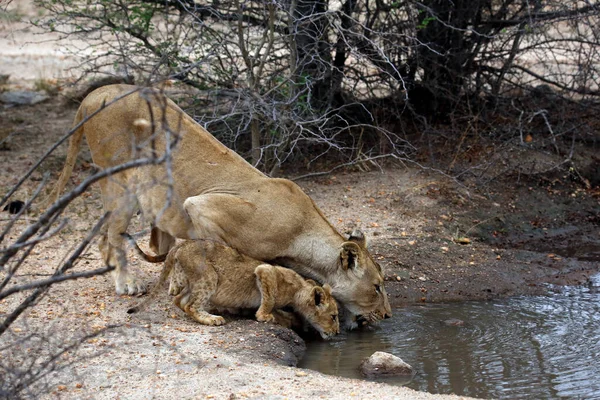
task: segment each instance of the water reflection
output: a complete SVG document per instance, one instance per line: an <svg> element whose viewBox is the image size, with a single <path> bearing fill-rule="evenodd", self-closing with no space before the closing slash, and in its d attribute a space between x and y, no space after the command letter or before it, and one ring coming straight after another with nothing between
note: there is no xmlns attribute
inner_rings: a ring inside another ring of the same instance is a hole
<svg viewBox="0 0 600 400"><path fill-rule="evenodd" d="M300 366L346 377L360 378L357 368L361 360L376 351L386 351L399 356L414 367L419 372L407 386L432 393L449 393L487 398L525 398L546 399L563 397L568 398L600 398L600 282L600 274L589 287L572 287L541 297L521 297L492 302L475 302L407 307L395 310L393 319L384 321L377 330L351 333L332 342L310 342L307 353ZM464 325L457 326L443 322L452 319L464 320ZM393 384L407 384L397 380L386 380Z"/></svg>

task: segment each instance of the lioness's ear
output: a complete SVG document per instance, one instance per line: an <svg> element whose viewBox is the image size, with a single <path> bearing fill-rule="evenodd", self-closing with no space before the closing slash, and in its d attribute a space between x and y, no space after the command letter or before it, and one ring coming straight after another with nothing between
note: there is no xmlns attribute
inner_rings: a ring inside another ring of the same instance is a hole
<svg viewBox="0 0 600 400"><path fill-rule="evenodd" d="M319 306L323 302L325 297L325 293L322 287L316 286L312 289L313 294L314 304L315 306Z"/></svg>
<svg viewBox="0 0 600 400"><path fill-rule="evenodd" d="M358 266L358 257L360 253L360 248L358 244L352 241L343 242L340 257L342 267L344 270L353 269Z"/></svg>
<svg viewBox="0 0 600 400"><path fill-rule="evenodd" d="M356 242L361 247L366 249L367 247L367 242L366 237L363 232L357 229L356 229L351 232L351 233L348 239L350 241Z"/></svg>

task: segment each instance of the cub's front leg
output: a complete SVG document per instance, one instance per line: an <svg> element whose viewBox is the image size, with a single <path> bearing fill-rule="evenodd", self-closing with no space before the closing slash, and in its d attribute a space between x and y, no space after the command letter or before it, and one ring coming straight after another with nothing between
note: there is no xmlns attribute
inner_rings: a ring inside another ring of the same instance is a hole
<svg viewBox="0 0 600 400"><path fill-rule="evenodd" d="M273 309L275 305L275 301L277 294L277 287L276 270L274 266L267 264L262 264L255 268L254 273L256 277L256 282L261 294L261 304L256 313L256 320L263 322L275 322L275 317L273 314Z"/></svg>

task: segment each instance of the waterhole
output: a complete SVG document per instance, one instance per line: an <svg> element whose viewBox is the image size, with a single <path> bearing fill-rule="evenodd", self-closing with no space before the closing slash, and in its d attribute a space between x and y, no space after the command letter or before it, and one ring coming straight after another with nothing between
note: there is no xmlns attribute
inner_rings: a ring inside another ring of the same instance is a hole
<svg viewBox="0 0 600 400"><path fill-rule="evenodd" d="M416 369L417 373L411 380L401 378L387 379L387 383L406 386L423 392L464 395L485 398L517 398L550 399L559 398L600 399L600 275L596 275L587 287L550 288L547 296L518 297L497 301L423 305L397 308L392 319L383 321L376 329L345 334L330 342L318 341L309 342L307 352L299 366L334 375L363 379L357 369L361 360L376 351L384 351L397 355Z"/></svg>

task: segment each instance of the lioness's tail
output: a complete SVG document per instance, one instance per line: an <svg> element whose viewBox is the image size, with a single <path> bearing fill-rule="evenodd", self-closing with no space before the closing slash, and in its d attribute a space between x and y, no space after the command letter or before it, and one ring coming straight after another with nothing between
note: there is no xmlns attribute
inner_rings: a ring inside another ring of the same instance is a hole
<svg viewBox="0 0 600 400"><path fill-rule="evenodd" d="M84 134L83 124L71 135L69 142L69 146L67 151L67 155L63 170L57 183L49 196L43 203L43 207L46 208L56 201L59 197L71 176L74 167ZM73 123L73 127L77 126L84 118L82 107L80 107Z"/></svg>
<svg viewBox="0 0 600 400"><path fill-rule="evenodd" d="M138 312L144 308L147 304L155 298L159 290L163 286L170 274L174 264L176 261L176 255L178 247L174 247L166 256L166 258L164 266L160 276L156 284L152 289L149 294L147 298L142 301L137 305L127 310L127 313L130 314Z"/></svg>
<svg viewBox="0 0 600 400"><path fill-rule="evenodd" d="M167 254L155 255L150 255L144 252L139 246L133 237L127 233L122 233L122 236L129 240L129 241L134 247L139 254L139 255L143 257L145 261L153 263L157 263L165 261Z"/></svg>

